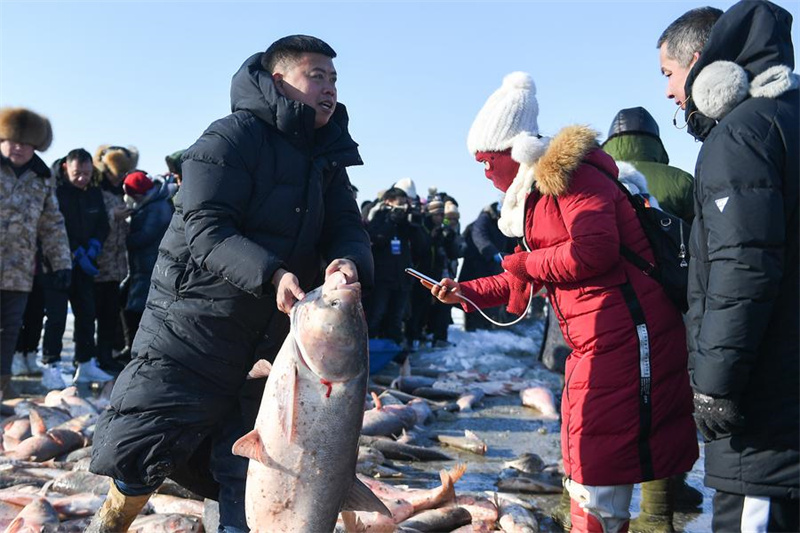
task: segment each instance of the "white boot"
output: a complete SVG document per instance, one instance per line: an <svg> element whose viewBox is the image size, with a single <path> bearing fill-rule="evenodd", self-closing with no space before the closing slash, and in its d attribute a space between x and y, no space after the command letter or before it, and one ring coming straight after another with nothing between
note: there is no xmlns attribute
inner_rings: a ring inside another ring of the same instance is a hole
<svg viewBox="0 0 800 533"><path fill-rule="evenodd" d="M43 375L43 368L37 361L37 356L36 352L34 352L25 354L25 358L28 371L30 375Z"/></svg>
<svg viewBox="0 0 800 533"><path fill-rule="evenodd" d="M17 352L13 355L11 371L13 376L29 375L29 371L26 360L26 356L21 352Z"/></svg>
<svg viewBox="0 0 800 533"><path fill-rule="evenodd" d="M44 367L42 371L42 378L41 383L44 388L48 390L62 390L67 387L63 379L61 372L57 364L49 364Z"/></svg>
<svg viewBox="0 0 800 533"><path fill-rule="evenodd" d="M90 361L79 364L77 370L73 379L73 383L107 382L113 380L114 376L108 374L98 367L95 359L91 359Z"/></svg>

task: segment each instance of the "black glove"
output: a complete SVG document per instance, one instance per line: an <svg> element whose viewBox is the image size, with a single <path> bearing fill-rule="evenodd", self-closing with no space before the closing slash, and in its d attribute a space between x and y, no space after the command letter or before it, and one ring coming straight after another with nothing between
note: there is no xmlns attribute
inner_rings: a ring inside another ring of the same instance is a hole
<svg viewBox="0 0 800 533"><path fill-rule="evenodd" d="M53 289L60 291L67 291L71 285L72 271L71 269L63 269L52 272L51 277L52 285Z"/></svg>
<svg viewBox="0 0 800 533"><path fill-rule="evenodd" d="M694 418L697 426L705 442L709 442L723 436L732 434L743 427L744 418L740 411L737 400L722 398L715 398L696 392L694 392Z"/></svg>

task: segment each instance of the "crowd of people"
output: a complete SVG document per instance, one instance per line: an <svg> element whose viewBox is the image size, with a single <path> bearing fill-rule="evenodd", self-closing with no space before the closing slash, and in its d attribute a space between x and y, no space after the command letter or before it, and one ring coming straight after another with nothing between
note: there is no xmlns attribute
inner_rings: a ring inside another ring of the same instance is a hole
<svg viewBox="0 0 800 533"><path fill-rule="evenodd" d="M17 395L10 378L16 375L41 375L41 383L47 391L66 388L60 361L69 308L74 318L74 383L104 382L112 380L130 360L130 347L143 312L158 248L173 213L172 198L180 183L180 152L167 156L168 173L152 176L137 168L138 154L136 148L105 145L98 147L94 156L81 147L72 150L48 167L34 151L46 151L52 135L49 120L23 107L0 109L0 135L3 161L2 248L4 259L1 282L3 289L2 365L0 372L3 398Z"/></svg>
<svg viewBox="0 0 800 533"><path fill-rule="evenodd" d="M496 218L487 220L483 216L466 227L462 235L458 202L455 198L433 187L429 188L427 197L420 197L417 193L416 185L411 178L403 178L378 193L378 198L361 202L362 214L370 239L375 268L375 288L365 298L365 308L371 338L383 338L393 341L401 353L414 352L422 347L443 348L453 345L448 339L448 328L452 323L451 308L435 299L415 278L407 274L406 269L411 268L433 279L456 277L459 271L459 259L464 258L461 272L474 275L486 271L486 265L499 267L499 258L512 250L512 240L497 234ZM496 203L487 210L497 209ZM474 329L475 325L470 323L468 329Z"/></svg>
<svg viewBox="0 0 800 533"><path fill-rule="evenodd" d="M0 111L2 210L2 260L0 306L3 387L8 390L12 364L35 371L33 343L45 315L44 362L59 360L68 301L75 315L76 380L109 378L120 370L108 409L98 419L90 471L112 478L109 494L87 531L124 531L166 477L220 503L220 532L247 532L243 501L248 460L231 454L232 444L252 429L265 381L245 379L254 362L273 359L288 333L290 308L311 289L332 276L363 287L370 336L390 339L407 350L446 346L451 305L461 305L470 318L478 308L525 315L534 294L545 294L570 350L561 405L565 511L560 521L576 532L670 531L673 481L691 469L698 456L698 429L705 444L705 483L714 489L714 531L797 531L800 527L800 394L798 232L799 77L795 74L789 12L765 0L743 0L725 12L710 7L691 10L668 26L656 43L669 97L684 111L687 131L703 143L694 178L670 166L654 118L643 108L622 109L615 117L602 148L597 133L586 126L566 126L550 138L539 131L536 86L527 72L509 73L477 114L467 136L467 146L493 186L505 194L461 232L457 199L434 188L422 199L411 179L401 179L359 209L346 169L362 162L336 91L335 50L318 38L292 34L246 59L231 81L232 114L213 123L181 157L174 176L151 177L137 169L135 149L103 145L93 156L77 148L48 168L34 151L45 151L52 136L48 120L24 108ZM626 250L652 264L656 255L629 197L615 181L645 200L690 222L687 313L683 315L658 279L629 259ZM637 524L629 524L632 486L643 482L642 513ZM411 267L441 282L424 288L404 272Z"/></svg>

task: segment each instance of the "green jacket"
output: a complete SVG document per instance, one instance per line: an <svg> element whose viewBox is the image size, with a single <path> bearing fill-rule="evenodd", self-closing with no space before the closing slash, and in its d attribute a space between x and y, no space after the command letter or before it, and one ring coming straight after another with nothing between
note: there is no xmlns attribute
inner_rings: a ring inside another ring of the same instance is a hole
<svg viewBox="0 0 800 533"><path fill-rule="evenodd" d="M647 178L649 193L657 199L662 209L679 217L691 224L694 217L693 198L694 185L692 175L682 170L668 165L669 158L660 140L650 135L633 133L626 133L609 138L603 145L603 149L616 160L630 162Z"/></svg>

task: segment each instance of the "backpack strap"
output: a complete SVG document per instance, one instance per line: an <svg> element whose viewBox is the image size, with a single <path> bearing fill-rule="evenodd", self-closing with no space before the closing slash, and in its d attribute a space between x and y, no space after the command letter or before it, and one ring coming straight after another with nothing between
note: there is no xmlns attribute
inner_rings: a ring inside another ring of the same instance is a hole
<svg viewBox="0 0 800 533"><path fill-rule="evenodd" d="M620 242L620 253L623 257L649 277L655 276L656 272L657 266L644 258ZM603 168L589 161L585 161L582 163L592 166L614 182L628 199L639 221L643 231L647 237L642 219L642 215L640 212L641 204L621 182Z"/></svg>

